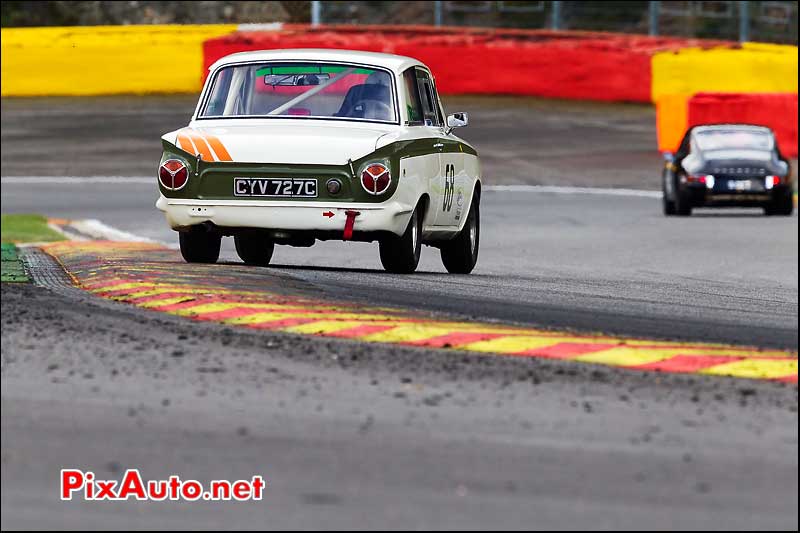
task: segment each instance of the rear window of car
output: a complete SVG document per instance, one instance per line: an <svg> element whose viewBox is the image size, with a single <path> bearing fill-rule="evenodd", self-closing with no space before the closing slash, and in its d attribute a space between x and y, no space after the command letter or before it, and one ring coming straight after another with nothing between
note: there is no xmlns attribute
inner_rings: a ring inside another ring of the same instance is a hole
<svg viewBox="0 0 800 533"><path fill-rule="evenodd" d="M237 65L220 68L214 75L208 97L201 110L199 118L239 118L244 117L317 118L396 123L397 119L393 78L392 74L387 70L342 64L303 62L299 63L264 63Z"/></svg>
<svg viewBox="0 0 800 533"><path fill-rule="evenodd" d="M773 137L768 131L748 130L744 130L730 129L732 130L715 129L695 132L695 137L698 147L704 151L733 150L754 150L767 151L773 149Z"/></svg>

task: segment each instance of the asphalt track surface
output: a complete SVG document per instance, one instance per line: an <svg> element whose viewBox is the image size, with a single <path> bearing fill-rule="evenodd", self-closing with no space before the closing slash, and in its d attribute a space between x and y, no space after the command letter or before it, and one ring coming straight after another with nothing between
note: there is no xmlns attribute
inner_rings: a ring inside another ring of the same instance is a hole
<svg viewBox="0 0 800 533"><path fill-rule="evenodd" d="M658 184L653 169L659 168L661 160L657 152L653 110L648 106L635 105L609 106L595 103L511 98L475 98L459 97L444 102L449 112L464 110L470 113L472 126L459 131L479 148L486 182L631 187L657 188ZM186 125L196 105L195 96L138 98L112 97L77 99L2 99L3 122L0 166L2 175L85 176L89 175L134 176L153 176L160 156L162 134Z"/></svg>
<svg viewBox="0 0 800 533"><path fill-rule="evenodd" d="M474 356L250 332L181 320L35 288L2 286L3 435L2 527L166 527L357 528L797 528L797 388L780 384L634 372L548 361ZM381 272L375 244L323 243L309 249L278 248L269 275L329 297L432 310L459 316L659 338L728 342L797 349L797 218L764 218L755 211L704 211L689 219L664 219L656 197L498 191L484 194L481 257L473 276L447 276L433 249L425 249L419 274L393 277ZM159 241L176 241L153 206L154 186L134 181L53 182L36 176L139 176L152 174L159 152L157 134L183 125L194 102L186 98L2 101L2 175L32 178L2 183L2 213L37 211L55 217L92 218ZM481 151L487 184L546 184L656 189L658 162L650 108L508 99L460 99L447 107L469 111L473 125L463 133ZM56 471L71 466L90 468L110 479L134 465L149 477L239 478L262 472L271 484L263 503L95 504L57 501ZM236 260L228 243L223 259Z"/></svg>

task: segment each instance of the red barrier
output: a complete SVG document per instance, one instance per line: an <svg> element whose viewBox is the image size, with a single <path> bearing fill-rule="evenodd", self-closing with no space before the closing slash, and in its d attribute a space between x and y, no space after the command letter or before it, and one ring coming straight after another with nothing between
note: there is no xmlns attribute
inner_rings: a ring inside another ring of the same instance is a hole
<svg viewBox="0 0 800 533"><path fill-rule="evenodd" d="M715 123L743 123L761 125L769 127L774 131L781 151L784 156L797 158L798 154L798 95L781 93L755 94L699 93L688 101L688 126Z"/></svg>
<svg viewBox="0 0 800 533"><path fill-rule="evenodd" d="M656 52L690 46L698 46L699 42L684 39L586 32L556 32L545 30L507 30L464 28L331 26L318 28L303 26L284 26L281 31L261 32L241 32L208 40L203 44L205 69L219 58L234 52L286 48L333 48L395 53L414 57L427 64L435 74L439 90L444 94L510 94L586 100L651 102L651 55ZM702 46L714 46L722 43L705 41Z"/></svg>

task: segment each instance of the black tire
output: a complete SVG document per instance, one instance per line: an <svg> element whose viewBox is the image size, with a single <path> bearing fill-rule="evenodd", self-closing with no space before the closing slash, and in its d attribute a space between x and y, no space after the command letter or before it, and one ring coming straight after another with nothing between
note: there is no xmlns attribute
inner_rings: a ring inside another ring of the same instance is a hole
<svg viewBox="0 0 800 533"><path fill-rule="evenodd" d="M188 231L179 233L180 250L185 261L189 263L215 263L219 257L221 242L221 234L213 231L210 231L203 227L195 227Z"/></svg>
<svg viewBox="0 0 800 533"><path fill-rule="evenodd" d="M668 199L665 192L662 198L663 210L663 214L666 216L674 216L677 212L676 205L674 201Z"/></svg>
<svg viewBox="0 0 800 533"><path fill-rule="evenodd" d="M455 238L443 244L440 251L443 264L449 273L458 274L468 274L474 269L478 258L480 234L480 219L479 200L477 195L473 195L473 200L464 226Z"/></svg>
<svg viewBox="0 0 800 533"><path fill-rule="evenodd" d="M663 214L666 216L674 216L676 213L676 208L675 201L669 199L666 184L666 177L662 175L662 200Z"/></svg>
<svg viewBox="0 0 800 533"><path fill-rule="evenodd" d="M791 216L794 210L793 193L791 189L787 188L769 202L764 208L766 216Z"/></svg>
<svg viewBox="0 0 800 533"><path fill-rule="evenodd" d="M257 266L268 266L274 251L274 243L265 232L257 231L245 231L234 236L235 247L238 255L245 264Z"/></svg>
<svg viewBox="0 0 800 533"><path fill-rule="evenodd" d="M678 216L691 216L692 212L692 208L689 193L681 190L681 189L676 187L675 194L675 214Z"/></svg>
<svg viewBox="0 0 800 533"><path fill-rule="evenodd" d="M413 212L406 230L402 236L393 235L380 240L379 247L381 263L387 272L398 273L411 273L416 270L421 253L421 241L422 219L421 209L417 208Z"/></svg>

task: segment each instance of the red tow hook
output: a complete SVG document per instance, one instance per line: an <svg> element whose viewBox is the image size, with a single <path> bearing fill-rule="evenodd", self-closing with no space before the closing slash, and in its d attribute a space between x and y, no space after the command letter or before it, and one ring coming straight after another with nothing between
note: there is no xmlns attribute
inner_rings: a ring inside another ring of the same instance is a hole
<svg viewBox="0 0 800 533"><path fill-rule="evenodd" d="M346 210L345 214L347 218L346 219L343 235L343 240L347 241L352 239L354 223L356 217L360 215L359 211L350 210Z"/></svg>

